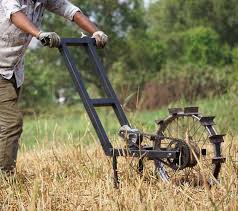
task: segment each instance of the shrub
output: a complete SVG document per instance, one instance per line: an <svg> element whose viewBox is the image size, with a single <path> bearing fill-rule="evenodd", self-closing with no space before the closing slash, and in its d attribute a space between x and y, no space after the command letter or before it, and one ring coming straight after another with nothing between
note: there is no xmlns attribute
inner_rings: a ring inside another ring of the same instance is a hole
<svg viewBox="0 0 238 211"><path fill-rule="evenodd" d="M184 32L184 58L186 62L195 64L204 65L215 65L224 64L225 62L225 56L223 52L223 48L220 43L219 35L213 30L209 28L203 27L197 27Z"/></svg>
<svg viewBox="0 0 238 211"><path fill-rule="evenodd" d="M231 67L218 68L210 66L205 66L201 67L197 65L190 64L184 65L178 65L174 63L165 66L157 75L152 81L149 81L145 84L143 92L143 99L147 99L143 103L143 108L152 109L165 105L183 98L188 101L191 102L199 98L204 98L213 97L218 95L222 95L228 92L230 88L232 80L231 80L233 72Z"/></svg>
<svg viewBox="0 0 238 211"><path fill-rule="evenodd" d="M233 48L232 53L231 51L232 57L232 62L237 68L238 66L238 47L234 47L236 48Z"/></svg>
<svg viewBox="0 0 238 211"><path fill-rule="evenodd" d="M219 35L212 29L207 27L203 27L199 26L201 27L191 28L186 31L171 33L165 42L167 47L166 52L167 50L167 57L171 60L177 60L179 63L186 64L190 63L202 66L205 65L219 66L224 64L231 63L230 58L230 47L227 45L222 45L220 41Z"/></svg>

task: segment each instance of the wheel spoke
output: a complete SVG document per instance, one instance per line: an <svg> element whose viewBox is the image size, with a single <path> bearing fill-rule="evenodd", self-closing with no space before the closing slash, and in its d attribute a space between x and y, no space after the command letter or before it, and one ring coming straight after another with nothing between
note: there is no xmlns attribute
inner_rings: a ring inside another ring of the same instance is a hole
<svg viewBox="0 0 238 211"><path fill-rule="evenodd" d="M197 183L197 184L204 181L203 177L207 179L210 178L213 173L213 167L212 160L214 157L214 148L211 143L209 137L210 132L208 127L203 126L197 118L193 116L181 115L167 122L167 124L160 133L165 135L167 137L171 137L162 140L162 145L165 147L172 147L172 149L176 149L177 145L170 145L172 139L180 140L184 140L187 144L190 150L190 158L192 155L191 165L190 167L186 167L184 169L175 171L168 166L161 163L164 174L167 174L172 181L177 181L186 182L193 181ZM180 162L173 159L169 159L170 163L178 167L182 164ZM206 155L202 155L201 150L206 149Z"/></svg>

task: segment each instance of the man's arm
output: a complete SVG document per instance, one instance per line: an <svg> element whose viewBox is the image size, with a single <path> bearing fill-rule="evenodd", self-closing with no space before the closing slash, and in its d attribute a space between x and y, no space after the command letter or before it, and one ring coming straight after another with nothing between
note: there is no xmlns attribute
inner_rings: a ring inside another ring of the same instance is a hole
<svg viewBox="0 0 238 211"><path fill-rule="evenodd" d="M46 9L58 15L65 17L65 18L75 22L78 26L87 32L93 35L92 37L96 39L96 45L101 48L105 46L107 42L108 38L107 35L98 29L93 22L90 21L89 18L85 16L79 8L74 5L68 0L49 0L46 5Z"/></svg>
<svg viewBox="0 0 238 211"><path fill-rule="evenodd" d="M30 34L40 40L43 45L46 45L52 48L53 47L58 47L60 44L60 37L54 32L41 32L28 18L25 14L20 11L11 15L11 20L14 25L23 31L29 34Z"/></svg>
<svg viewBox="0 0 238 211"><path fill-rule="evenodd" d="M49 0L46 5L46 9L58 15L62 16L67 19L73 21L78 25L84 30L89 33L92 34L97 31L98 31L97 27L90 21L88 17L86 17L78 7L74 5L68 0Z"/></svg>
<svg viewBox="0 0 238 211"><path fill-rule="evenodd" d="M73 18L73 21L81 28L87 32L91 34L95 33L96 31L100 31L99 30L89 19L89 18L82 13L80 12L76 12Z"/></svg>
<svg viewBox="0 0 238 211"><path fill-rule="evenodd" d="M25 14L20 11L18 12L17 12L11 15L11 20L15 26L16 26L23 31L27 33L33 35L31 36L37 37L39 35L40 31L27 17Z"/></svg>

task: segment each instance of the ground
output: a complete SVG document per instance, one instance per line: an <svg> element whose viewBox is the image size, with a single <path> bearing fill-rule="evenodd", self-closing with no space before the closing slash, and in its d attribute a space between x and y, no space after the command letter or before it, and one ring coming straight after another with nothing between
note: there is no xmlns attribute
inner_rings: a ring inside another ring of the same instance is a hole
<svg viewBox="0 0 238 211"><path fill-rule="evenodd" d="M202 111L206 112L210 110L211 114L218 114L218 128L227 134L223 148L223 154L227 159L223 166L219 182L211 187L205 186L192 187L186 184L179 186L173 183L165 184L160 179L153 176L144 175L140 177L131 166L130 158L119 158L120 189L113 188L111 159L105 156L92 127L83 110L65 111L50 115L38 117L27 117L25 123L25 129L18 158L16 175L6 179L3 174L0 180L0 203L2 210L144 210L238 210L238 167L237 163L238 157L238 145L235 127L236 120L230 109L222 109L227 101L222 98L218 101L198 102L201 106ZM137 112L128 115L132 121L136 119L136 125L146 130L152 131L156 129L153 120L165 116L166 108L159 111L149 112ZM112 123L111 113L102 113L106 124L109 128L109 134L112 140L116 139L117 126ZM232 108L236 106L236 99L228 105ZM228 121L232 122L231 127L220 123Z"/></svg>
<svg viewBox="0 0 238 211"><path fill-rule="evenodd" d="M85 146L72 144L62 145L53 144L51 147L44 148L27 152L20 153L17 169L17 176L7 180L1 179L0 192L0 202L3 210L194 210L238 210L238 181L237 177L238 169L235 162L227 155L227 161L223 168L220 183L211 188L207 187L202 187L178 186L171 184L165 184L161 181L153 177L141 177L131 168L124 157L119 160L119 170L121 184L119 189L113 188L113 184L111 166L111 160L104 155L98 143L86 151ZM225 153L229 153L229 148L227 148ZM233 149L231 153L237 153Z"/></svg>

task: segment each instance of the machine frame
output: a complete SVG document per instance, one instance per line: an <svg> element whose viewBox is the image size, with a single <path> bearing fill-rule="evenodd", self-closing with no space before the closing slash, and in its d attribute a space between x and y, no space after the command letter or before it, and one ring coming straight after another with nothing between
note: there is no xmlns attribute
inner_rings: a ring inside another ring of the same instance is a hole
<svg viewBox="0 0 238 211"><path fill-rule="evenodd" d="M103 65L96 51L95 39L88 37L84 37L82 38L65 38L61 39L61 43L59 50L69 71L78 92L89 117L96 132L104 152L106 156L113 157L112 162L114 177L114 183L117 188L119 183L117 168L117 159L119 156L130 157L139 157L138 171L143 171L143 164L142 160L146 157L151 160L158 161L162 161L162 159L176 159L179 155L178 149L164 149L152 147L144 147L136 149L130 149L129 147L123 148L114 148L106 132L95 108L98 107L112 107L121 126L126 125L131 126L122 107L107 76ZM100 80L101 84L106 95L106 98L100 98L94 99L90 97L86 88L79 70L69 50L71 46L76 47L81 47L85 48L91 61L95 67L94 70ZM203 126L208 127L212 126L214 117L202 117L198 115L198 107L188 107L183 110L179 109L170 109L170 113L171 117L178 115L191 115L197 117ZM211 141L215 143L216 151L216 155L212 162L219 162L217 170L219 173L221 163L225 162L225 158L221 157L220 145L223 141L223 135L217 135L214 133L209 137ZM153 142L161 138L158 134L149 136ZM167 121L161 121L157 124L163 124Z"/></svg>

